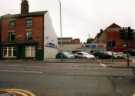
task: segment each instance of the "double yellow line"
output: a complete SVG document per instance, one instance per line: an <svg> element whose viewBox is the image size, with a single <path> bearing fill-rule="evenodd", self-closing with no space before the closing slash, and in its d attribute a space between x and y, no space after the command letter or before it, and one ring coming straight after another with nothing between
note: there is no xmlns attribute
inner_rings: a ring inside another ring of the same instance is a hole
<svg viewBox="0 0 135 96"><path fill-rule="evenodd" d="M11 93L11 96L12 96L13 93L15 96L37 96L29 91L20 89L0 89L0 94L9 94L9 96L10 96Z"/></svg>

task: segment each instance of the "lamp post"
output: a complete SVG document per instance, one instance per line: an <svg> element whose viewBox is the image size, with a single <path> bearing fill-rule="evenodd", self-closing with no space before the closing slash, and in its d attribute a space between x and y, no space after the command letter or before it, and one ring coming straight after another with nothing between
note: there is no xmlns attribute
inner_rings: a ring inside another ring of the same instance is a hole
<svg viewBox="0 0 135 96"><path fill-rule="evenodd" d="M59 0L57 0L59 4L60 10L59 8L60 12L60 34L61 38L60 43L60 49L62 52L62 30L63 32L62 27L62 10L61 1Z"/></svg>

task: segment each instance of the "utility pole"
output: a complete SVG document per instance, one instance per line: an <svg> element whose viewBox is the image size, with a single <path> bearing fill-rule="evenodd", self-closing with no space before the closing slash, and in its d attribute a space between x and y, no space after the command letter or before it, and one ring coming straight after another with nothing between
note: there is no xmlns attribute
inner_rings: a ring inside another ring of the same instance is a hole
<svg viewBox="0 0 135 96"><path fill-rule="evenodd" d="M60 45L60 52L63 52L63 44L62 46L63 42L62 39L63 35L62 37L63 33L62 35L63 30L62 25L62 10L61 1L59 0L57 0L59 4L60 16L59 15L60 19L60 38L61 36ZM62 61L63 57L62 54L60 58L61 58Z"/></svg>

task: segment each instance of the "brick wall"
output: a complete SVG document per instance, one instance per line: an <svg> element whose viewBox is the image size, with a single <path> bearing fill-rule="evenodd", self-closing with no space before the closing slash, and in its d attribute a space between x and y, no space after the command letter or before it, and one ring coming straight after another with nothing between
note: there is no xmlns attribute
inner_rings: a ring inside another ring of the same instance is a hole
<svg viewBox="0 0 135 96"><path fill-rule="evenodd" d="M26 37L26 32L31 31L32 31L32 33L33 41L38 43L39 48L40 47L42 46L43 48L43 44L44 36L43 38L44 34L43 36L44 32L44 22L43 18L44 20L43 16L36 16L32 17L32 19L33 23L32 21L32 26L31 28L27 28L26 25L26 17L17 17L16 20L16 25L15 27L11 29L11 27L10 29L8 25L9 19L9 17L4 17L2 21L2 42L4 43L8 43L8 32L14 31L15 33L16 31L16 40L14 41L19 42L27 42Z"/></svg>

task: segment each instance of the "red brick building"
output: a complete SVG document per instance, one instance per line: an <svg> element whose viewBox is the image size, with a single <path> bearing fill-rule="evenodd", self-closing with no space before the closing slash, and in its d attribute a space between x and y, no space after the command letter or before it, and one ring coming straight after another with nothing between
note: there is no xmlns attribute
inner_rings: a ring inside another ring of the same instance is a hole
<svg viewBox="0 0 135 96"><path fill-rule="evenodd" d="M123 28L118 25L114 23L112 24L104 30L101 30L101 31L95 38L94 42L97 43L101 43L106 45L106 50L111 51L121 52L127 49L124 47L125 43L124 40L121 39L120 30ZM135 31L134 33L134 39L129 41L128 46L129 44L128 48L130 49L134 49L135 47ZM113 48L110 48L110 43L113 43Z"/></svg>
<svg viewBox="0 0 135 96"><path fill-rule="evenodd" d="M47 27L50 19L50 17L48 21L48 13L47 11L29 12L29 5L27 0L22 0L21 7L21 14L10 15L10 14L2 16L1 17L1 24L0 22L1 28L0 32L1 34L1 58L4 59L10 58L21 59L29 58L37 60L43 60L45 56L44 57L45 51L45 44L48 43L46 39L45 41L47 35L45 35L46 30L52 30ZM52 42L56 44L56 43L51 40ZM52 27L53 26L49 27L52 28Z"/></svg>

